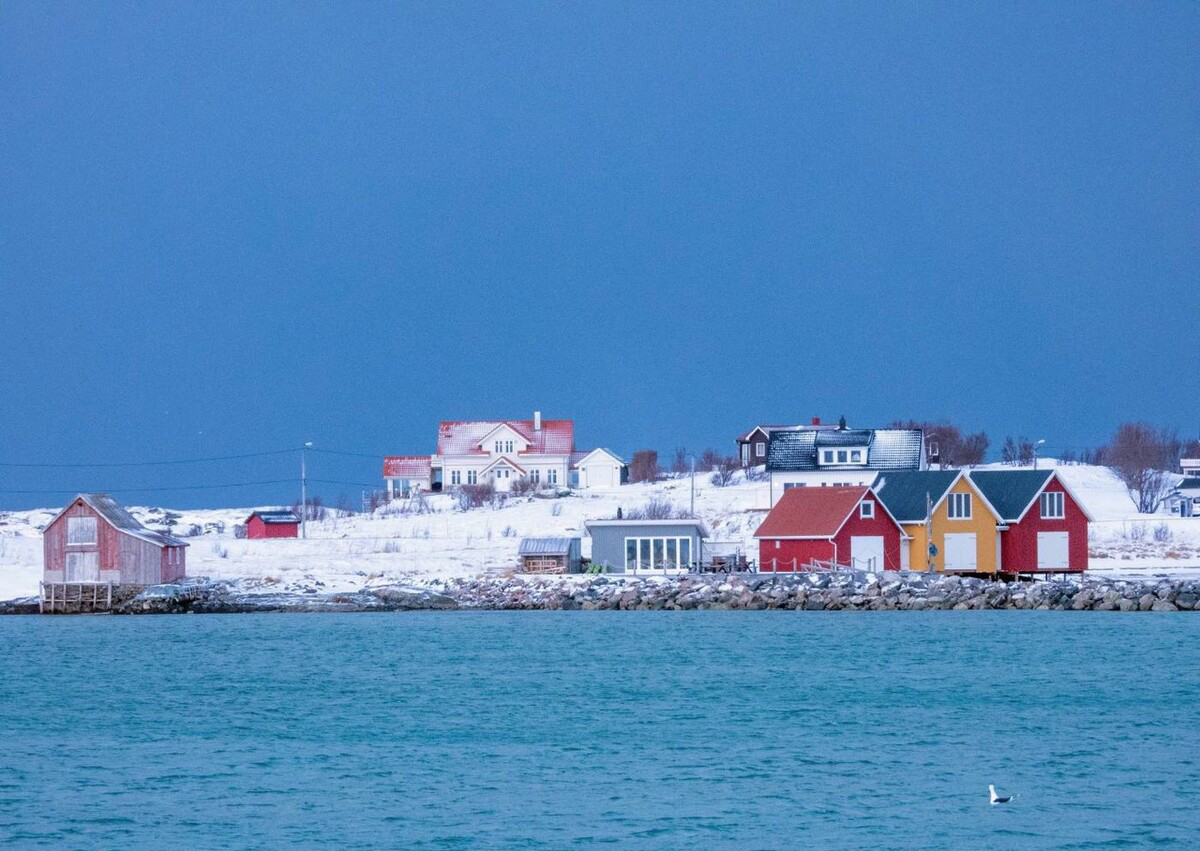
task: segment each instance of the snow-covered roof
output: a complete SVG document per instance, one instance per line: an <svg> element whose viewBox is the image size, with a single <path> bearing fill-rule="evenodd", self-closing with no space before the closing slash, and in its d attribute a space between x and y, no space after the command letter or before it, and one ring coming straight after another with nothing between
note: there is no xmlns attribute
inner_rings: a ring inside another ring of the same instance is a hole
<svg viewBox="0 0 1200 851"><path fill-rule="evenodd" d="M776 431L771 434L766 465L768 470L797 471L824 469L830 466L818 464L818 450L825 447L842 446L867 446L867 459L865 464L848 466L872 470L917 470L922 467L923 433L918 429L839 429L806 429L798 431Z"/></svg>
<svg viewBox="0 0 1200 851"><path fill-rule="evenodd" d="M383 473L384 478L428 478L431 471L431 460L429 456L393 456L384 458Z"/></svg>
<svg viewBox="0 0 1200 851"><path fill-rule="evenodd" d="M612 451L602 447L597 448L586 452L578 451L571 454L570 464L572 468L576 468L584 461L589 459L595 455L602 454L606 455L611 459L622 466L627 462Z"/></svg>
<svg viewBox="0 0 1200 851"><path fill-rule="evenodd" d="M574 448L574 429L573 420L551 420L543 419L540 429L535 429L535 420L477 421L442 421L439 426L436 454L441 456L454 455L487 454L480 444L487 435L501 426L507 426L525 439L530 446L523 454L570 454Z"/></svg>
<svg viewBox="0 0 1200 851"><path fill-rule="evenodd" d="M257 516L264 524L271 525L277 524L282 525L298 524L301 520L292 510L256 510L249 516L252 518Z"/></svg>
<svg viewBox="0 0 1200 851"><path fill-rule="evenodd" d="M573 543L578 542L579 538L561 537L529 537L522 540L518 549L518 556L533 555L569 555L572 549Z"/></svg>

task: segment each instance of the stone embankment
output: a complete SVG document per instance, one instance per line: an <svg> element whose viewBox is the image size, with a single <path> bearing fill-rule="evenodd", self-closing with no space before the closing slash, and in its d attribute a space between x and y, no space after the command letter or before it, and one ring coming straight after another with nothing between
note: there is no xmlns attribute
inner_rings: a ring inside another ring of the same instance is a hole
<svg viewBox="0 0 1200 851"><path fill-rule="evenodd" d="M970 610L997 609L1138 611L1196 610L1200 601L1200 581L1161 580L1155 581L1068 580L1010 583L952 576L930 577L920 574L809 573L789 576L697 576L677 578L571 577L553 579L521 577L449 581L441 590L465 609L642 610L740 609L846 610Z"/></svg>
<svg viewBox="0 0 1200 851"><path fill-rule="evenodd" d="M592 576L525 577L521 576L456 579L428 586L377 586L346 593L298 593L245 590L235 582L190 579L174 584L151 586L113 606L116 614L288 612L343 612L439 610L749 610L781 609L811 611L866 610L974 610L997 609L1093 611L1200 611L1200 580L1139 580L1081 579L1009 583L951 576L935 577L918 574L823 573L789 575L650 577ZM0 603L0 614L37 613L36 597Z"/></svg>

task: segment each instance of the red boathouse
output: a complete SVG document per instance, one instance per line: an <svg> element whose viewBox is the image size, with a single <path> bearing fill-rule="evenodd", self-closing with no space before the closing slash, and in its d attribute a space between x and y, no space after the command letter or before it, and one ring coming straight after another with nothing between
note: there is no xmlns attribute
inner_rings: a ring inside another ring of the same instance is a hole
<svg viewBox="0 0 1200 851"><path fill-rule="evenodd" d="M169 534L147 529L107 494L78 494L43 530L45 583L87 583L110 582L116 585L151 585L174 581L184 577L187 543Z"/></svg>
<svg viewBox="0 0 1200 851"><path fill-rule="evenodd" d="M1006 574L1023 574L1082 573L1088 567L1088 526L1092 517L1054 469L1044 470L997 470L971 471L970 479L1001 517L999 572Z"/></svg>
<svg viewBox="0 0 1200 851"><path fill-rule="evenodd" d="M798 487L788 488L753 536L759 540L759 571L764 572L791 572L818 566L835 565L870 570L898 570L901 565L901 543L905 533L869 486L835 487Z"/></svg>

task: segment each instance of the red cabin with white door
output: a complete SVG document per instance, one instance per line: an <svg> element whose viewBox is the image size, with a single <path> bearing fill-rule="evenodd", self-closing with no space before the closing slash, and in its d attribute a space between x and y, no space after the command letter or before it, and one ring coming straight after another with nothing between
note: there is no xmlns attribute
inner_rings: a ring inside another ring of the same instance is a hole
<svg viewBox="0 0 1200 851"><path fill-rule="evenodd" d="M1056 471L1052 470L988 470L970 472L970 479L1001 515L1000 571L1008 574L1082 572L1088 567L1088 527L1092 517Z"/></svg>
<svg viewBox="0 0 1200 851"><path fill-rule="evenodd" d="M187 543L169 534L148 529L106 494L79 494L43 530L44 557L43 582L111 582L116 585L150 585L173 581L185 577Z"/></svg>
<svg viewBox="0 0 1200 851"><path fill-rule="evenodd" d="M829 563L873 571L901 569L901 546L905 536L900 525L869 486L837 487L799 487L788 488L754 534L759 543L759 570L763 572L791 572Z"/></svg>

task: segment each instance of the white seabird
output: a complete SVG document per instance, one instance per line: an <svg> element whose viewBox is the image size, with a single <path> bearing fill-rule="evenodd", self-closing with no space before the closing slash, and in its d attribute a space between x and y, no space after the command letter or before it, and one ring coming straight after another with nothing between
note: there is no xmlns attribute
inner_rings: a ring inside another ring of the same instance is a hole
<svg viewBox="0 0 1200 851"><path fill-rule="evenodd" d="M996 791L994 785L988 785L990 805L1004 804L1008 803L1016 797L1016 795L1008 796L999 796Z"/></svg>

